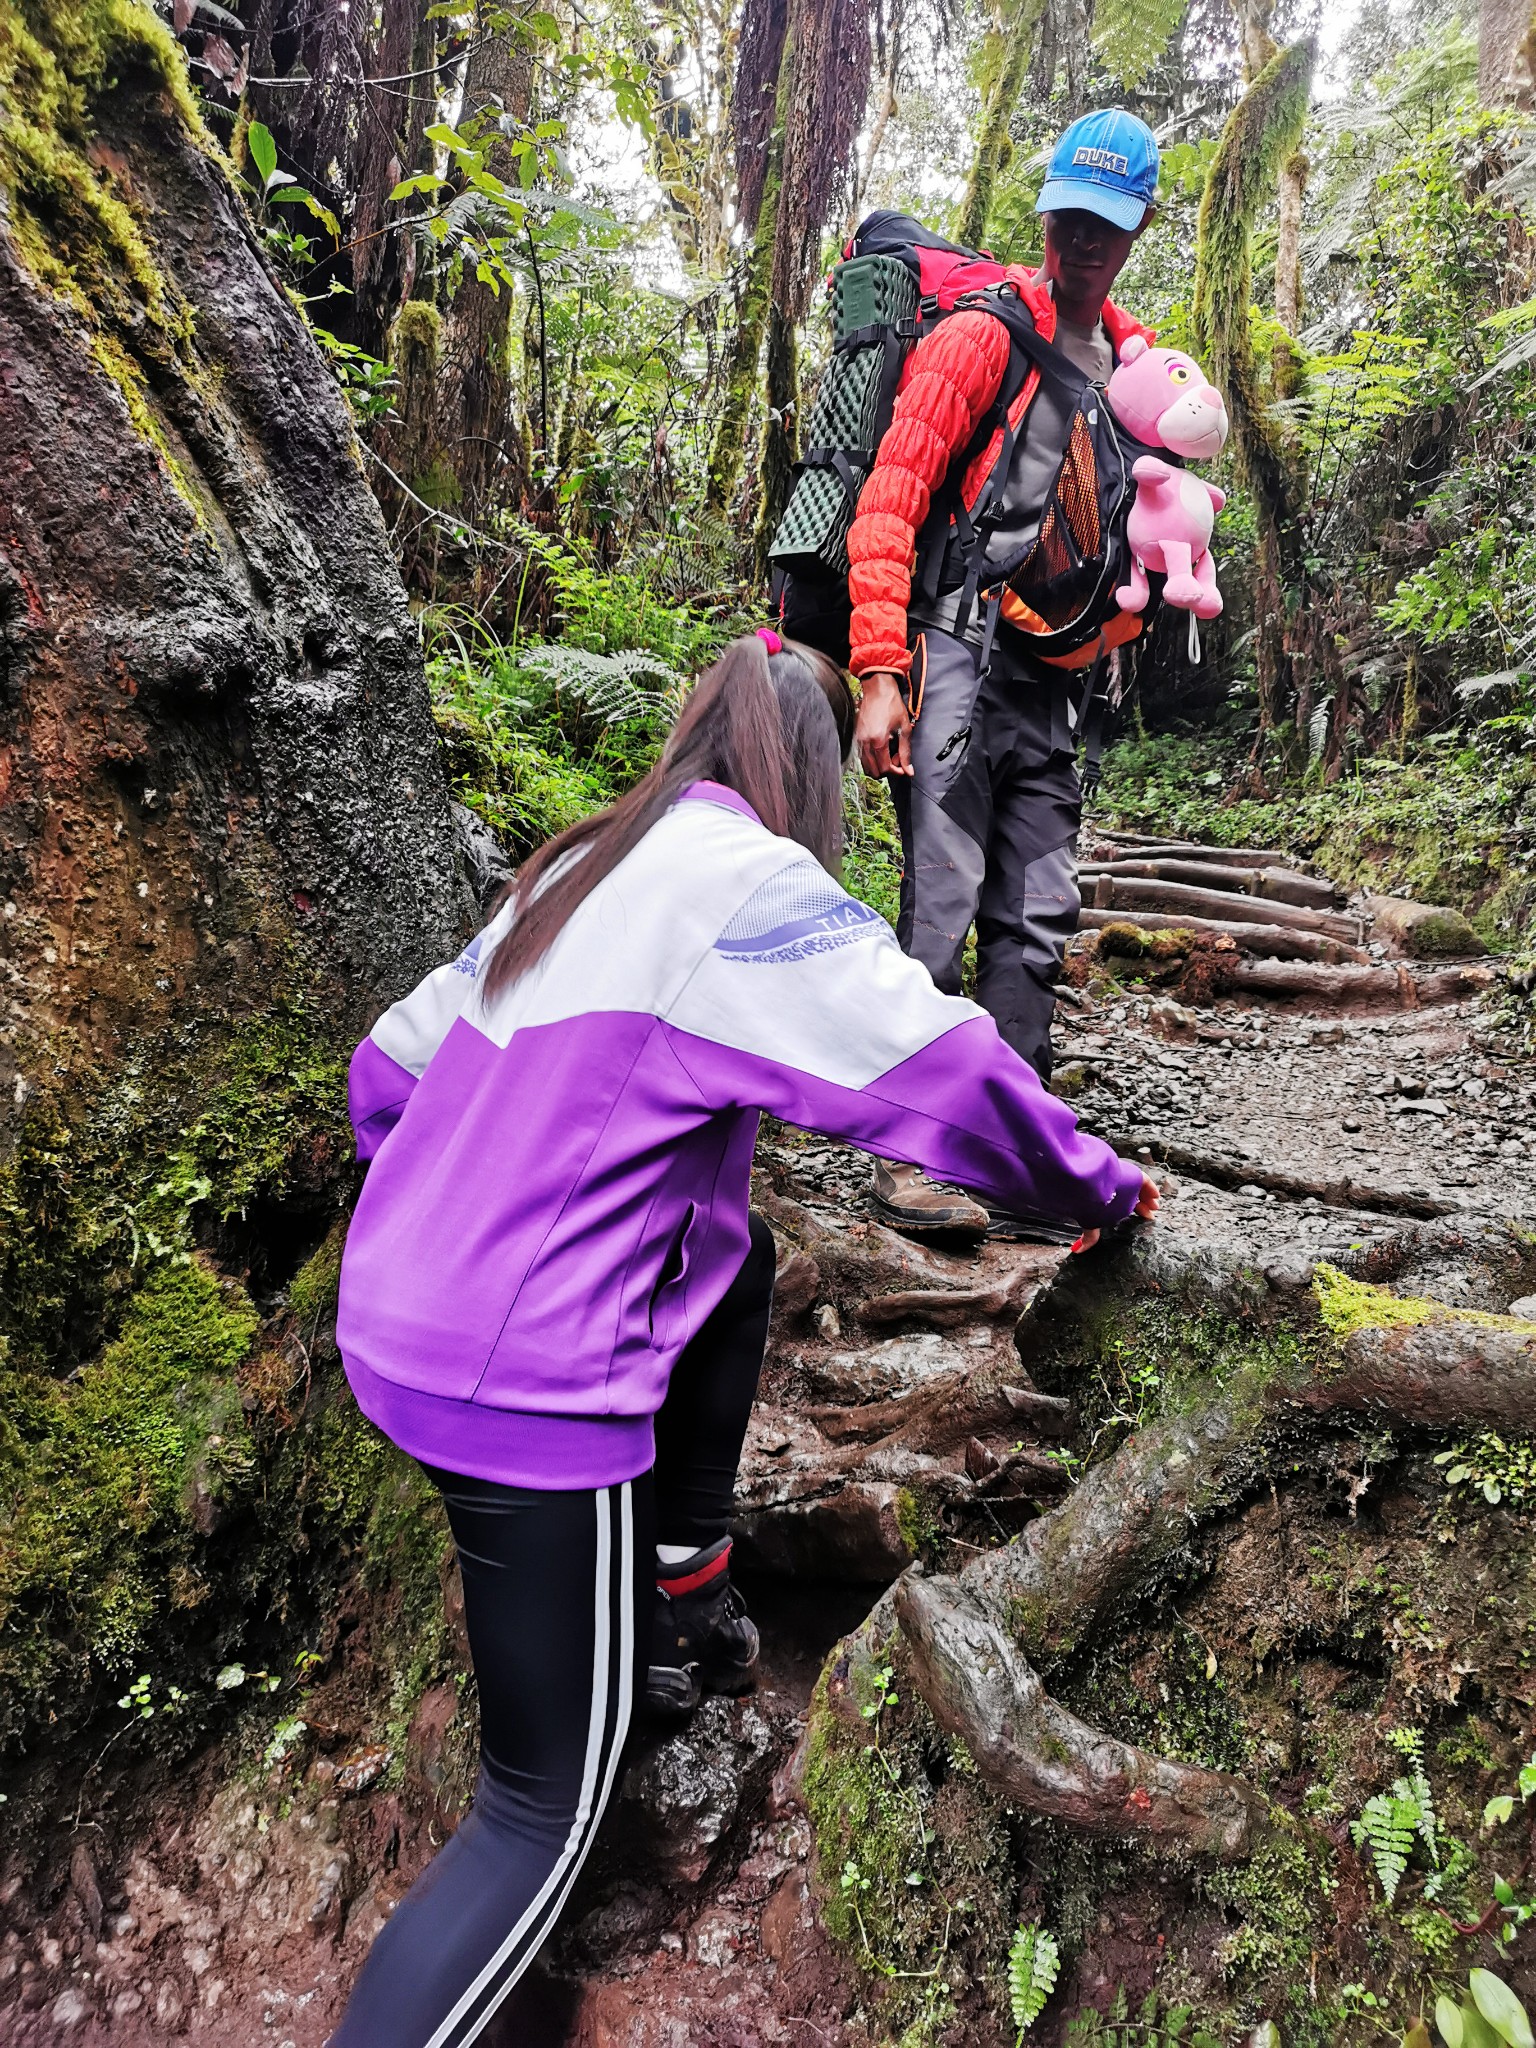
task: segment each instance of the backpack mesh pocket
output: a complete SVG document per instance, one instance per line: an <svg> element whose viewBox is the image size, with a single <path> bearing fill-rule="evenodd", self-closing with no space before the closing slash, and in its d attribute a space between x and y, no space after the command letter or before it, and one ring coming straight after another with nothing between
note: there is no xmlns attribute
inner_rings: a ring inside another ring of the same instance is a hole
<svg viewBox="0 0 1536 2048"><path fill-rule="evenodd" d="M1019 604L1041 621L1038 631L1059 632L1072 627L1096 601L1110 568L1104 521L1105 484L1093 433L1082 409L1074 413L1062 462L1044 508L1036 536L1021 560L1002 580Z"/></svg>

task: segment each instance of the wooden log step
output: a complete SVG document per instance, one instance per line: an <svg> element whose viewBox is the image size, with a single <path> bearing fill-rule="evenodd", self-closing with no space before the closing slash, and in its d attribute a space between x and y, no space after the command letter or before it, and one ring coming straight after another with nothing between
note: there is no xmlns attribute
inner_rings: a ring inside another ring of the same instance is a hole
<svg viewBox="0 0 1536 2048"><path fill-rule="evenodd" d="M1117 833L1089 826L1090 839L1125 847L1124 858L1175 858L1204 861L1235 866L1267 867L1276 866L1311 872L1310 865L1282 849L1235 848Z"/></svg>
<svg viewBox="0 0 1536 2048"><path fill-rule="evenodd" d="M1495 970L1484 966L1453 967L1414 976L1406 966L1322 965L1284 960L1242 960L1234 963L1227 976L1230 993L1307 1000L1326 1008L1345 1004L1371 1002L1406 1009L1459 1000L1481 993L1496 980Z"/></svg>
<svg viewBox="0 0 1536 2048"><path fill-rule="evenodd" d="M1080 911L1079 929L1101 930L1114 925L1130 925L1146 931L1185 930L1196 936L1225 936L1231 938L1241 951L1252 955L1287 960L1317 961L1329 964L1366 963L1369 956L1361 949L1322 934L1275 926L1150 912L1115 912L1093 908Z"/></svg>
<svg viewBox="0 0 1536 2048"><path fill-rule="evenodd" d="M1080 877L1109 875L1115 878L1158 880L1239 893L1313 909L1332 910L1335 902L1335 886L1324 878L1308 876L1290 868L1224 865L1170 858L1150 859L1137 858L1109 863L1082 863Z"/></svg>
<svg viewBox="0 0 1536 2048"><path fill-rule="evenodd" d="M1276 925L1317 932L1351 945L1359 945L1362 933L1357 919L1304 907L1178 883L1119 877L1107 870L1095 878L1093 907L1098 909L1145 910Z"/></svg>

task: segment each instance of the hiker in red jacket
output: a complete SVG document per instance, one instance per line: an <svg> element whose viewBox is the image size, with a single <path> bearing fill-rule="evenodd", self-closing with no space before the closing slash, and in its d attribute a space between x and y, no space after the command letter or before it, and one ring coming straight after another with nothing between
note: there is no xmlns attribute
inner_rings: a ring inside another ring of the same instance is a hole
<svg viewBox="0 0 1536 2048"><path fill-rule="evenodd" d="M1066 429L1060 393L1034 369L990 442L967 465L958 495L942 490L950 466L972 442L1001 390L1010 355L1009 333L999 320L982 310L957 310L914 348L849 535L852 669L863 685L856 740L866 774L890 778L904 845L900 941L943 991L959 993L966 935L977 927L977 995L1008 1043L1048 1080L1054 981L1079 913L1075 853L1082 799L1075 755L1084 682L1105 650L1140 630L1134 615L1119 614L1096 644L1050 663L1030 653L1028 626L1044 624L1005 600L991 620L966 569L968 519L1011 431L1016 437L989 523L984 563L1016 555L1036 530L1063 456ZM1152 131L1129 113L1109 109L1076 120L1058 141L1036 206L1044 216L1045 258L1040 269L1007 272L1040 332L1097 383L1107 381L1126 338L1147 332L1107 299L1109 291L1153 212L1160 159ZM990 1210L898 1161L876 1162L876 1208L900 1226L1070 1241L1076 1229L1061 1220Z"/></svg>

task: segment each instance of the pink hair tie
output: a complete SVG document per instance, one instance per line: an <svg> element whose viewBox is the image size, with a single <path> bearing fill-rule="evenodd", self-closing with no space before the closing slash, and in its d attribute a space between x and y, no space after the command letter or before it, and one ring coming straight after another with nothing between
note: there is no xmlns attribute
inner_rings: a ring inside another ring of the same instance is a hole
<svg viewBox="0 0 1536 2048"><path fill-rule="evenodd" d="M771 627L759 627L756 631L757 636L762 640L769 655L777 655L783 651L783 642L779 633Z"/></svg>

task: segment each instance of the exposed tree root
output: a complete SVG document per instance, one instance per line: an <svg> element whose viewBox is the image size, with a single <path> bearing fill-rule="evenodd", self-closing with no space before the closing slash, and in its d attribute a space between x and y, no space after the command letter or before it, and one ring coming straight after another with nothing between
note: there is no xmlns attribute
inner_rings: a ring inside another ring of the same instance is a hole
<svg viewBox="0 0 1536 2048"><path fill-rule="evenodd" d="M1335 1180L1309 1178L1247 1160L1196 1150L1155 1133L1131 1132L1106 1136L1108 1141L1125 1154L1150 1152L1155 1159L1214 1185L1232 1188L1252 1185L1300 1199L1314 1197L1330 1207L1376 1211L1428 1219L1464 1213L1463 1204L1410 1190L1375 1187L1346 1177Z"/></svg>
<svg viewBox="0 0 1536 2048"><path fill-rule="evenodd" d="M1475 1425L1525 1431L1536 1408L1536 1324L1454 1312L1427 1301L1397 1298L1323 1269L1288 1365L1254 1361L1191 1407L1138 1430L1111 1459L1090 1470L1068 1500L1005 1548L983 1554L954 1577L908 1578L897 1588L896 1607L928 1706L946 1729L961 1737L999 1794L1094 1834L1142 1833L1181 1841L1194 1853L1233 1858L1249 1855L1264 1821L1263 1802L1220 1773L1190 1770L1102 1736L1048 1700L1033 1663L1058 1661L1090 1640L1116 1610L1147 1594L1185 1562L1194 1530L1234 1505L1296 1452L1324 1418L1367 1412L1406 1431ZM1190 1261L1183 1277L1229 1311L1248 1277L1207 1257ZM1160 1292L1154 1252L1132 1247L1132 1281Z"/></svg>
<svg viewBox="0 0 1536 2048"><path fill-rule="evenodd" d="M1038 1675L976 1601L964 1592L911 1574L896 1589L896 1610L911 1653L919 1688L941 1727L962 1740L989 1784L1029 1811L1053 1817L1092 1837L1147 1837L1225 1861L1247 1858L1272 1822L1267 1802L1232 1775L1160 1758L1096 1730L1048 1697Z"/></svg>
<svg viewBox="0 0 1536 2048"><path fill-rule="evenodd" d="M1536 1324L1520 1325L1501 1318L1477 1323L1449 1316L1415 1326L1359 1329L1344 1342L1342 1374L1309 1387L1301 1398L1312 1411L1367 1410L1406 1424L1427 1427L1485 1427L1526 1432L1536 1417Z"/></svg>

